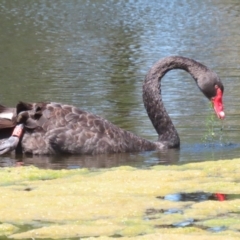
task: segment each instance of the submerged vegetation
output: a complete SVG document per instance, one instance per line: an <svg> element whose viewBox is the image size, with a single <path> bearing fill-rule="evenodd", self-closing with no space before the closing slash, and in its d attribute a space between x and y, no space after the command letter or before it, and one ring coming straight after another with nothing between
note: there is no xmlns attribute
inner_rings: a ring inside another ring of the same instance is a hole
<svg viewBox="0 0 240 240"><path fill-rule="evenodd" d="M119 237L123 239L193 239L240 239L240 198L236 197L221 201L208 200L199 202L189 201L173 201L164 198L167 194L199 192L234 194L240 194L240 159L193 163L176 166L156 166L149 169L140 169L129 167L121 167L104 170L75 169L71 170L44 170L33 167L0 168L0 186L1 190L0 201L0 237L8 239L78 239L82 237L89 239L111 239Z"/></svg>
<svg viewBox="0 0 240 240"><path fill-rule="evenodd" d="M203 142L207 144L214 144L214 143L219 141L219 137L221 141L222 135L222 131L219 134L219 128L215 129L217 124L220 122L216 120L218 119L217 118L213 112L211 111L209 115L206 118L205 123L206 131L202 139ZM209 107L212 111L212 105L210 102ZM222 130L222 128L220 129ZM221 122L222 124L222 121Z"/></svg>

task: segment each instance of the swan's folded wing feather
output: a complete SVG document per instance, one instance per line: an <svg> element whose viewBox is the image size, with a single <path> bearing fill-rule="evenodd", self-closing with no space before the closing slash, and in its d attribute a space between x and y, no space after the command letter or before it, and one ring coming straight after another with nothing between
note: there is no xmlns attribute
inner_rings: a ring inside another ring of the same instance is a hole
<svg viewBox="0 0 240 240"><path fill-rule="evenodd" d="M13 108L8 108L2 105L0 105L0 129L9 128L11 128L15 126L16 124L16 118L15 109Z"/></svg>

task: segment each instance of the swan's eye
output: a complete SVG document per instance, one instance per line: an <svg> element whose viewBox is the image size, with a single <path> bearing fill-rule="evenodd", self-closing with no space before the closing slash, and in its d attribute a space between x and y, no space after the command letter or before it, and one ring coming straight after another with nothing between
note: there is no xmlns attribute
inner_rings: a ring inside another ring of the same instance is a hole
<svg viewBox="0 0 240 240"><path fill-rule="evenodd" d="M214 86L216 90L219 89L220 89L222 93L224 92L224 88L222 84L218 85L220 84L215 84Z"/></svg>

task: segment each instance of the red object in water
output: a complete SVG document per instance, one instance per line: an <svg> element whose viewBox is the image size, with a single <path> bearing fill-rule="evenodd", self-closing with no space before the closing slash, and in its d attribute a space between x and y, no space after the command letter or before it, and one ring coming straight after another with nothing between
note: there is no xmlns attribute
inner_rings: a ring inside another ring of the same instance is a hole
<svg viewBox="0 0 240 240"><path fill-rule="evenodd" d="M225 201L226 199L226 195L221 193L215 193L214 195L217 200L221 201Z"/></svg>

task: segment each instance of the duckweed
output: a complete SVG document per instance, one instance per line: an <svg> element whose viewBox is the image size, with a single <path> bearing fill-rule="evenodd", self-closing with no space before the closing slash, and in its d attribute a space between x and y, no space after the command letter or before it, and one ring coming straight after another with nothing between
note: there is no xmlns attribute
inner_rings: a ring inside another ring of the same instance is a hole
<svg viewBox="0 0 240 240"><path fill-rule="evenodd" d="M239 221L240 211L240 199L236 198L225 201L215 201L211 200L200 202L173 202L162 198L167 194L182 192L206 192L232 194L240 194L240 159L209 162L193 163L177 166L157 166L146 170L129 167L123 167L93 171L85 169L61 170L45 170L32 167L4 168L0 170L0 186L1 190L0 201L0 235L15 239L55 239L78 238L83 237L87 239L113 239L117 237L124 239L193 239L205 239L209 240L219 239L240 239L240 225ZM185 227L177 227L176 223L187 221L192 218L192 223ZM225 226L226 230L220 232L208 231L209 228ZM179 209L169 214L165 214L168 209ZM32 228L24 228L25 224Z"/></svg>

